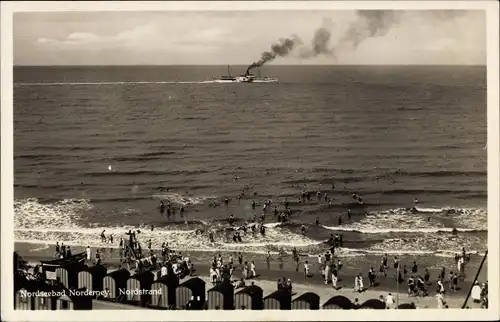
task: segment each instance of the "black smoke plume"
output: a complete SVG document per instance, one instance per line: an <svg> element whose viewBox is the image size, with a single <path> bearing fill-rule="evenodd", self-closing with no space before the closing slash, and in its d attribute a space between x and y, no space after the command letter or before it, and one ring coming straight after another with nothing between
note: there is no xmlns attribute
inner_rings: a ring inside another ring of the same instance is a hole
<svg viewBox="0 0 500 322"><path fill-rule="evenodd" d="M309 59L321 55L328 55L336 59L336 53L342 50L350 51L355 49L364 41L371 38L384 36L392 29L404 21L404 11L392 10L358 10L356 13L357 19L351 23L348 29L341 37L335 46L330 45L332 36L331 31L332 27L331 20L324 19L322 27L315 31L310 48L303 50L298 56L303 59ZM271 46L271 51L267 51L262 54L260 60L251 64L247 70L247 74L252 69L263 65L274 60L277 56L283 57L288 56L298 46L304 43L296 36L292 36L294 37L282 39L277 43ZM417 11L414 13L431 18L430 21L440 22L457 18L467 13L465 10L432 10L428 11Z"/></svg>
<svg viewBox="0 0 500 322"><path fill-rule="evenodd" d="M356 49L361 43L370 38L385 36L391 30L405 21L405 12L398 10L356 10L357 19L351 25L335 47L335 49ZM426 18L427 23L440 23L444 21L451 20L464 15L468 12L464 10L430 10L426 11L416 11L411 13L420 15Z"/></svg>
<svg viewBox="0 0 500 322"><path fill-rule="evenodd" d="M360 10L356 12L358 19L352 23L344 35L340 40L337 47L352 47L357 48L359 44L368 39L373 37L384 36L390 31L393 25L398 23L402 12L393 10Z"/></svg>
<svg viewBox="0 0 500 322"><path fill-rule="evenodd" d="M299 57L304 59L308 59L313 58L320 55L334 55L334 52L332 48L330 48L331 32L325 27L321 27L315 31L310 49L308 49L300 53Z"/></svg>
<svg viewBox="0 0 500 322"><path fill-rule="evenodd" d="M298 37L294 35L290 38L286 38L280 39L278 43L273 44L270 51L263 52L259 61L252 63L247 69L247 75L252 68L260 67L268 62L273 61L277 57L284 57L289 55L296 46L302 43Z"/></svg>
<svg viewBox="0 0 500 322"><path fill-rule="evenodd" d="M331 38L331 34L329 30L325 28L321 28L316 31L316 32L313 39L313 48L312 48L314 55L326 54L330 54L333 52L332 51L329 47L329 43Z"/></svg>

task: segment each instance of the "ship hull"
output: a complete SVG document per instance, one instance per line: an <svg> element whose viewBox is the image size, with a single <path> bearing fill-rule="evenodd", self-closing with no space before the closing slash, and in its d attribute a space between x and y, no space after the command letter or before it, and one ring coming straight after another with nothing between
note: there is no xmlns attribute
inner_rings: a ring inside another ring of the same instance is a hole
<svg viewBox="0 0 500 322"><path fill-rule="evenodd" d="M253 82L256 83L277 83L278 81L278 79L254 79Z"/></svg>
<svg viewBox="0 0 500 322"><path fill-rule="evenodd" d="M249 70L244 74L235 77L231 76L230 70L230 66L228 66L228 76L223 76L216 78L213 79L214 82L219 83L274 83L278 82L278 80L274 78L269 78L267 77L261 78L259 73L259 78L254 75L249 73Z"/></svg>
<svg viewBox="0 0 500 322"><path fill-rule="evenodd" d="M237 82L236 80L220 79L214 79L214 82L219 83L233 83Z"/></svg>

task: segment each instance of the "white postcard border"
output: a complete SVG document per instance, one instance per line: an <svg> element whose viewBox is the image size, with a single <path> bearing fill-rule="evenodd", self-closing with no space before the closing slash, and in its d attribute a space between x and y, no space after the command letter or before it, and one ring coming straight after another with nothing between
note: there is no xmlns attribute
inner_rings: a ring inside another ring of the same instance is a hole
<svg viewBox="0 0 500 322"><path fill-rule="evenodd" d="M500 208L499 197L499 153L499 79L498 48L499 31L498 2L494 1L320 1L295 1L291 2L279 1L219 1L215 2L203 1L194 2L106 1L87 2L73 1L16 2L1 2L1 33L2 37L1 74L2 93L1 126L2 153L1 172L2 183L1 196L1 282L1 317L7 321L92 321L96 320L117 321L154 321L158 320L171 321L274 321L285 320L289 321L310 320L322 321L343 320L364 320L368 321L387 320L495 320L499 318L499 307L493 303L500 303L499 294L499 213ZM264 311L178 311L128 310L125 315L114 311L51 311L14 311L12 274L14 245L13 196L13 73L12 69L13 57L12 25L14 12L29 11L197 11L270 10L353 10L355 9L472 9L485 10L487 18L487 73L488 91L487 95L488 135L487 145L488 161L488 264L489 298L490 306L488 310L428 309L412 311L404 310L387 310L381 315L372 310Z"/></svg>

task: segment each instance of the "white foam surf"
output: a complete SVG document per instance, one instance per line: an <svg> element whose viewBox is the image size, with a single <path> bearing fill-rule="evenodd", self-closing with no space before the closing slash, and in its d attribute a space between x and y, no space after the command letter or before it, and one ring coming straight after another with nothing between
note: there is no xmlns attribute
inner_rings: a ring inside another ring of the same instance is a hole
<svg viewBox="0 0 500 322"><path fill-rule="evenodd" d="M427 208L415 207L418 212L431 213L439 213L443 212L444 208Z"/></svg>
<svg viewBox="0 0 500 322"><path fill-rule="evenodd" d="M91 210L92 206L88 200L82 199L67 199L54 203L49 203L45 204L41 203L35 198L28 198L30 199L16 200L14 202L14 225L16 229L31 228L39 229L56 227L59 229L71 229L69 228L80 229L76 223L76 222L81 219L82 212Z"/></svg>
<svg viewBox="0 0 500 322"><path fill-rule="evenodd" d="M340 226L322 226L326 229L334 231L339 231L356 232L366 234L372 234L395 233L429 233L452 232L455 228L445 228L447 227L439 228L415 228L417 229L409 228L391 228L369 229L364 229L352 228ZM459 232L472 232L485 231L487 230L468 229L464 228L455 229Z"/></svg>
<svg viewBox="0 0 500 322"><path fill-rule="evenodd" d="M185 231L156 229L154 230L141 230L137 237L140 243L145 247L150 239L154 249L160 249L163 242L167 242L171 248L182 250L227 251L242 251L263 252L267 250L274 250L282 247L286 249L290 249L294 247L302 248L317 245L321 243L299 235L277 231L268 230L265 235L248 233L242 235L243 242L237 243L230 241L222 235L216 235L214 242L210 242L206 234L202 235L196 233L196 231ZM127 238L125 234L128 230L123 228L111 227L104 227L97 229L82 228L78 230L72 229L15 229L15 239L22 242L31 241L36 241L42 243L54 243L57 241L70 245L101 247L117 247L120 237ZM102 242L100 238L100 232L105 229L106 231L106 236L113 235L114 240L113 244Z"/></svg>
<svg viewBox="0 0 500 322"><path fill-rule="evenodd" d="M172 192L165 192L163 193L158 193L153 195L153 198L160 199L160 200L169 201L174 204L186 206L188 205L192 205L201 204L206 201L215 198L212 196L190 196Z"/></svg>
<svg viewBox="0 0 500 322"><path fill-rule="evenodd" d="M111 85L132 85L155 84L205 84L228 83L239 83L237 82L231 82L215 80L207 80L203 81L126 81L104 82L22 82L14 83L14 86L79 86L86 85L84 86Z"/></svg>
<svg viewBox="0 0 500 322"><path fill-rule="evenodd" d="M143 226L111 225L102 226L88 222L86 212L95 211L89 201L84 199L80 200L71 199L50 203L41 203L36 199L15 200L15 241L53 244L57 241L76 246L117 247L119 238L128 238L125 234L128 230L139 230L138 239L145 246L150 239L154 248L160 249L162 242L168 242L172 248L181 250L218 251L237 251L259 253L274 252L282 248L289 252L295 246L302 252L314 254L327 246L320 241L304 236L288 226L277 222L264 224L267 228L265 235L249 232L242 235L242 243L232 242L231 234L220 225L205 223L205 232L201 234L191 225L179 227L170 226L158 227L151 231L150 227ZM463 246L469 249L480 250L485 248L485 241L476 235L465 234L454 236L450 234L439 235L438 232L451 232L452 228L444 226L441 222L427 219L398 209L370 214L358 222L337 227L322 226L328 230L357 231L368 234L381 233L408 233L408 238L403 237L389 239L365 249L340 249L339 256L358 256L362 254L397 253L402 254L452 254ZM469 223L469 228L459 228L458 231L473 231L485 224L481 218L486 213L479 210L461 210L447 219ZM190 197L171 193L161 196L175 203L189 202L194 203L202 203L205 197ZM114 245L101 243L100 234L106 229L106 236L113 235ZM210 229L217 229L214 242L210 242L206 232ZM423 237L411 233L424 233Z"/></svg>
<svg viewBox="0 0 500 322"><path fill-rule="evenodd" d="M159 249L163 242L168 242L170 246L176 249L207 250L215 250L219 251L232 250L261 251L282 247L286 248L293 247L308 247L322 243L300 235L293 233L270 224L264 236L259 233L242 233L243 240L240 244L233 242L227 234L222 232L216 233L214 242L210 242L206 233L200 234L194 229L187 229L181 230L171 227L151 229L145 226L128 226L124 225L92 227L91 223L86 222L86 227L81 226L83 213L92 209L91 204L86 200L64 200L59 202L43 204L36 199L17 200L14 205L15 213L15 241L36 241L42 243L54 243L58 241L70 245L102 247L117 247L120 237L126 238L125 233L129 230L139 230L138 239L145 246L150 239L153 247ZM181 196L177 194L166 194L170 201L177 203L188 202L194 203L202 202L202 198ZM114 241L113 245L101 242L100 235L104 229L106 236L113 235Z"/></svg>
<svg viewBox="0 0 500 322"><path fill-rule="evenodd" d="M375 253L408 254L439 254L444 257L454 257L454 255L461 252L462 247L464 247L470 252L480 252L485 251L487 247L482 239L476 236L464 235L446 235L444 236L436 235L431 238L425 237L419 237L401 238L387 239L380 243L373 245L365 251Z"/></svg>
<svg viewBox="0 0 500 322"><path fill-rule="evenodd" d="M477 209L465 208L456 210L454 213L449 213L450 208L419 208L418 210L424 209L426 213L432 213L433 215L429 216L413 213L406 209L399 208L391 210L370 213L363 217L360 221L344 224L340 226L323 226L325 229L337 231L347 231L358 232L368 234L393 233L428 233L451 232L455 229L459 232L466 232L487 231L487 212L483 209ZM449 221L452 227L443 225L443 220Z"/></svg>

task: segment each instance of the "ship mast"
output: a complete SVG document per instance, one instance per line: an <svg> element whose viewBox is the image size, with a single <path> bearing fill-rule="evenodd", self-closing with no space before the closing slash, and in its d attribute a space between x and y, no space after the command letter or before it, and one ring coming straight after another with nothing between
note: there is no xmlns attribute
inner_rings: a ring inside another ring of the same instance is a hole
<svg viewBox="0 0 500 322"><path fill-rule="evenodd" d="M230 66L230 65L227 66L228 70L228 76L231 77Z"/></svg>

